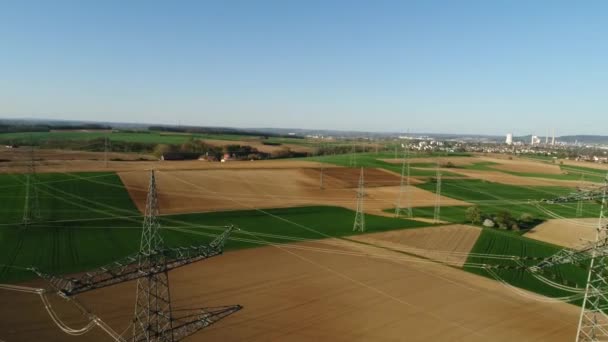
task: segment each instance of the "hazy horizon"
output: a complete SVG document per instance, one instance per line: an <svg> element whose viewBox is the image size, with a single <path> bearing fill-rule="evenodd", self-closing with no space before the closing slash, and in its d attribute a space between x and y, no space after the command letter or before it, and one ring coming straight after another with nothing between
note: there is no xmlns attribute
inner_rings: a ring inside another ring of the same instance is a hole
<svg viewBox="0 0 608 342"><path fill-rule="evenodd" d="M462 2L417 1L404 3L397 1L363 2L340 1L299 3L276 1L195 2L165 3L137 1L133 2L26 1L6 3L0 17L0 37L7 52L0 61L0 118L30 118L250 128L294 128L354 131L502 135L511 132L517 135L545 135L554 128L556 135L605 135L601 119L608 108L603 90L608 88L607 46L601 42L608 32L604 18L608 4L597 0L579 4L563 1Z"/></svg>

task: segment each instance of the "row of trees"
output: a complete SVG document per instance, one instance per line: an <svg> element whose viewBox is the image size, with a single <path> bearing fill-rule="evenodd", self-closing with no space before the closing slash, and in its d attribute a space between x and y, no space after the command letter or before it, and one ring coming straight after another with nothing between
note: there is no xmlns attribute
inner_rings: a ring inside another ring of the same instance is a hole
<svg viewBox="0 0 608 342"><path fill-rule="evenodd" d="M473 224L480 224L489 219L497 228L512 230L530 229L542 221L531 214L527 213L523 213L517 218L512 215L509 211L501 210L493 214L483 213L479 207L480 206L473 206L466 209L465 214L465 219Z"/></svg>

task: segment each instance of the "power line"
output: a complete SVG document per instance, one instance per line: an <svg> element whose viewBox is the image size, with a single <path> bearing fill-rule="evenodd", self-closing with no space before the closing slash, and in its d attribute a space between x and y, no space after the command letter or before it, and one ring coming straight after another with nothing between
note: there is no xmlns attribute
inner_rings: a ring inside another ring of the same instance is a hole
<svg viewBox="0 0 608 342"><path fill-rule="evenodd" d="M439 162L437 162L436 173L436 191L435 202L434 213L433 222L436 223L440 223L440 219L441 199L441 174L439 166Z"/></svg>
<svg viewBox="0 0 608 342"><path fill-rule="evenodd" d="M25 178L25 195L22 223L23 227L26 228L32 223L40 219L40 212L38 195L37 182L35 163L35 156L33 143L30 144L28 169Z"/></svg>
<svg viewBox="0 0 608 342"><path fill-rule="evenodd" d="M364 171L363 167L361 167L358 190L357 193L357 209L354 223L353 227L353 231L358 231L363 232L367 229L365 229L364 203L365 192L364 187Z"/></svg>
<svg viewBox="0 0 608 342"><path fill-rule="evenodd" d="M404 148L401 171L400 184L399 192L398 196L397 205L395 209L395 217L400 218L404 209L402 206L402 198L405 194L406 205L405 209L406 217L412 218L413 216L411 205L410 186L410 165L408 149L409 148L405 147Z"/></svg>
<svg viewBox="0 0 608 342"><path fill-rule="evenodd" d="M608 317L605 312L608 307L608 299L605 294L608 289L608 254L598 255L598 250L608 243L608 232L607 221L605 216L606 204L606 189L608 186L608 176L603 191L601 209L595 238L594 247L591 253L591 259L588 274L586 287L578 325L576 341L579 342L608 340Z"/></svg>
<svg viewBox="0 0 608 342"><path fill-rule="evenodd" d="M582 217L583 209L583 199L584 198L580 197L577 203L576 214L577 217ZM581 181L580 179L581 186L580 184L581 188L583 186L584 178L584 174L581 174Z"/></svg>

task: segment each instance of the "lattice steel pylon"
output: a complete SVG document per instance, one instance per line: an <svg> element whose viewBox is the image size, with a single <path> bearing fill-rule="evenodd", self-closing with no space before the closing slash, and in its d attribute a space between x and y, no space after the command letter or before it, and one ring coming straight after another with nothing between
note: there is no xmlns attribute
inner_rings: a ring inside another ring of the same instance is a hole
<svg viewBox="0 0 608 342"><path fill-rule="evenodd" d="M583 198L579 198L578 203L577 201L576 216L578 217L582 217L583 211ZM581 188L583 187L584 183L584 174L581 174L580 184Z"/></svg>
<svg viewBox="0 0 608 342"><path fill-rule="evenodd" d="M324 190L324 168L325 170L324 166L321 166L320 173L320 190Z"/></svg>
<svg viewBox="0 0 608 342"><path fill-rule="evenodd" d="M33 222L40 218L40 212L38 196L37 183L34 148L33 144L30 144L28 167L27 173L25 175L25 196L22 223L23 227L26 228Z"/></svg>
<svg viewBox="0 0 608 342"><path fill-rule="evenodd" d="M413 214L411 206L411 200L410 177L410 163L409 156L408 147L405 147L403 154L402 166L401 171L400 187L397 201L397 205L395 209L395 217L400 218L405 211L405 216L409 218L413 217ZM406 205L403 209L402 202L404 196L405 198Z"/></svg>
<svg viewBox="0 0 608 342"><path fill-rule="evenodd" d="M241 309L240 305L208 309L203 309L196 313L179 318L175 318L172 313L167 262L164 243L160 233L160 224L157 217L159 212L154 171L151 171L151 175L146 205L143 229L141 239L138 266L139 270L153 270L137 280L136 299L133 327L133 342L176 342L215 322L220 319Z"/></svg>
<svg viewBox="0 0 608 342"><path fill-rule="evenodd" d="M439 168L439 163L437 164L436 175L436 191L435 202L434 213L433 222L436 223L440 223L440 219L441 199L441 172Z"/></svg>
<svg viewBox="0 0 608 342"><path fill-rule="evenodd" d="M160 232L160 225L157 218L158 214L158 203L154 171L151 171L151 175L148 192L140 247L139 268L148 269L156 268L162 271L137 280L136 295L136 303L134 317L133 341L173 341L171 309L168 276L164 254L158 252L163 248L163 242Z"/></svg>
<svg viewBox="0 0 608 342"><path fill-rule="evenodd" d="M353 227L353 231L357 231L364 232L365 230L364 202L365 193L364 186L364 170L361 166L360 176L358 185L357 198L357 209Z"/></svg>
<svg viewBox="0 0 608 342"><path fill-rule="evenodd" d="M605 181L605 185L603 189L600 212L593 249L591 252L591 257L586 287L578 325L576 342L598 341L608 341L608 316L605 311L608 311L608 255L597 252L608 242L608 230L606 216L606 189L608 186L608 176Z"/></svg>
<svg viewBox="0 0 608 342"><path fill-rule="evenodd" d="M352 151L350 156L349 165L351 167L356 167L357 165L356 146L357 145L353 143L352 147Z"/></svg>
<svg viewBox="0 0 608 342"><path fill-rule="evenodd" d="M106 135L104 138L104 167L107 168L108 166L108 138Z"/></svg>

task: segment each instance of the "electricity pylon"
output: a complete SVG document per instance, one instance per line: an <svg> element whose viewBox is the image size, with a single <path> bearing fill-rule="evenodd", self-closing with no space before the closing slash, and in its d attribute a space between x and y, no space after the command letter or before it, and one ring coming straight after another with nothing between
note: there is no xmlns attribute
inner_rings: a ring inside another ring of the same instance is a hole
<svg viewBox="0 0 608 342"><path fill-rule="evenodd" d="M34 146L30 143L29 159L27 172L25 175L25 197L22 222L23 226L25 229L33 222L40 218L39 202L38 200L37 181L34 154Z"/></svg>
<svg viewBox="0 0 608 342"><path fill-rule="evenodd" d="M583 199L581 198L580 197L577 203L576 214L577 217L582 217L583 211ZM581 174L580 186L583 187L584 178L584 174Z"/></svg>
<svg viewBox="0 0 608 342"><path fill-rule="evenodd" d="M353 143L352 148L352 152L350 158L349 166L352 167L356 167L357 165L356 146L357 145Z"/></svg>
<svg viewBox="0 0 608 342"><path fill-rule="evenodd" d="M321 166L320 173L320 189L323 190L324 190L324 166Z"/></svg>
<svg viewBox="0 0 608 342"><path fill-rule="evenodd" d="M143 227L140 244L140 253L138 263L138 268L149 269L157 269L161 271L138 279L136 290L136 302L133 326L133 341L149 341L153 340L164 341L173 341L171 305L168 274L166 267L166 257L161 253L156 253L162 249L164 243L160 234L160 225L157 218L159 213L154 172L152 170L147 199Z"/></svg>
<svg viewBox="0 0 608 342"><path fill-rule="evenodd" d="M403 154L404 156L402 162L400 186L397 204L395 211L395 216L398 218L402 216L402 212L405 211L405 215L409 218L413 217L411 205L410 172L410 165L408 149L406 146ZM406 207L404 209L402 206L402 198L405 194Z"/></svg>
<svg viewBox="0 0 608 342"><path fill-rule="evenodd" d="M62 296L70 296L128 281L137 279L136 302L133 325L133 342L177 342L243 308L237 305L191 310L188 314L177 317L172 313L168 274L170 270L222 254L226 240L235 229L232 225L209 244L170 248L166 247L160 234L161 227L158 218L158 204L154 171L151 171L151 175L139 252L73 278L63 278L45 274L34 268L32 270L42 277L49 280Z"/></svg>
<svg viewBox="0 0 608 342"><path fill-rule="evenodd" d="M436 223L440 223L440 219L441 199L441 173L439 167L439 163L437 163L436 176L436 191L435 202L434 215L433 222Z"/></svg>
<svg viewBox="0 0 608 342"><path fill-rule="evenodd" d="M108 166L108 138L107 135L104 139L104 163L106 169Z"/></svg>
<svg viewBox="0 0 608 342"><path fill-rule="evenodd" d="M608 240L608 229L605 215L606 205L606 189L608 186L608 177L607 177L602 196L600 213L593 250L591 252L591 258L584 298L578 325L576 342L599 341L608 341L608 316L605 312L608 311L608 298L606 294L608 290L608 255L599 252L606 244Z"/></svg>
<svg viewBox="0 0 608 342"><path fill-rule="evenodd" d="M145 341L150 342L171 342L178 341L241 309L240 305L209 309L202 309L198 313L175 319L172 312L169 285L167 256L163 251L165 247L160 232L160 224L157 217L159 212L154 171L151 171L151 175L146 205L144 221L139 253L138 268L146 270L156 270L137 280L135 312L133 326L133 342Z"/></svg>
<svg viewBox="0 0 608 342"><path fill-rule="evenodd" d="M357 209L354 223L353 227L353 231L357 231L364 232L365 230L364 202L365 193L364 186L364 171L362 166L361 168L358 188L357 195Z"/></svg>

